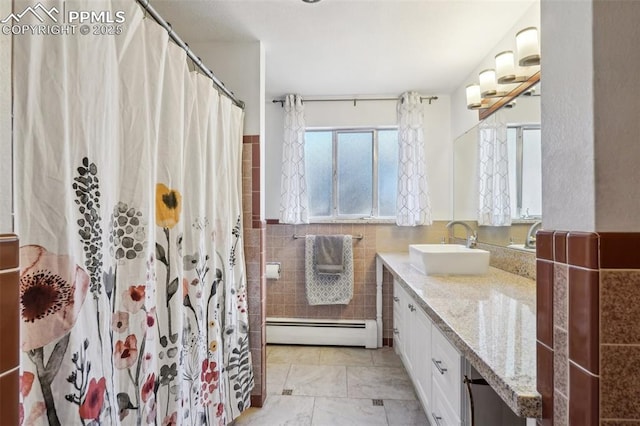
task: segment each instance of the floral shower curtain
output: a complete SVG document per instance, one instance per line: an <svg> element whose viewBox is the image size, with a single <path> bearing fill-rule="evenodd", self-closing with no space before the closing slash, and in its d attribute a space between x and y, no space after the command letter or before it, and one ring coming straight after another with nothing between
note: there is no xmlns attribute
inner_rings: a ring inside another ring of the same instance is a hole
<svg viewBox="0 0 640 426"><path fill-rule="evenodd" d="M240 194L242 111L214 90L208 78L188 71L185 52L170 42L165 31L142 13L135 2L123 2L127 19L124 33L116 37L98 35L15 37L14 106L15 175L17 188L16 228L22 242L20 287L22 350L21 370L22 425L51 425L223 425L235 419L249 404L253 380L249 347ZM115 10L113 3L73 1L73 8Z"/></svg>
<svg viewBox="0 0 640 426"><path fill-rule="evenodd" d="M396 223L400 226L430 225L432 221L430 200L428 187L424 141L423 120L423 114L420 94L416 92L405 92L397 102L399 157L398 180L398 187L396 205Z"/></svg>
<svg viewBox="0 0 640 426"><path fill-rule="evenodd" d="M511 226L511 208L509 187L508 162L507 128L502 111L498 111L480 123L479 128L479 160L478 171L479 199L478 224L490 226Z"/></svg>
<svg viewBox="0 0 640 426"><path fill-rule="evenodd" d="M292 224L308 223L308 205L305 174L305 153L304 149L305 139L305 128L304 107L302 97L298 95L290 94L285 97L284 106L285 113L282 170L280 204L280 222Z"/></svg>

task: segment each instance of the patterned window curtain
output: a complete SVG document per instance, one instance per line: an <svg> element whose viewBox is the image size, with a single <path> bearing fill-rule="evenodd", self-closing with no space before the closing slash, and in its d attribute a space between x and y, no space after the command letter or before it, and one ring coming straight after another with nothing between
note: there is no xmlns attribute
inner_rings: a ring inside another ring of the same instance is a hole
<svg viewBox="0 0 640 426"><path fill-rule="evenodd" d="M406 92L400 98L397 104L398 126L399 159L398 178L398 186L396 206L396 223L400 226L409 226L428 225L432 223L430 199L427 179L424 134L423 127L423 112L419 93L413 92Z"/></svg>
<svg viewBox="0 0 640 426"><path fill-rule="evenodd" d="M509 186L508 164L507 129L503 113L499 111L481 122L479 128L479 163L478 167L479 173L478 179L479 183L479 201L478 224L488 226L511 226L511 210Z"/></svg>
<svg viewBox="0 0 640 426"><path fill-rule="evenodd" d="M290 94L285 97L284 139L281 181L280 216L280 223L297 224L308 223L308 207L305 173L305 156L304 152L305 132L304 106L302 96Z"/></svg>

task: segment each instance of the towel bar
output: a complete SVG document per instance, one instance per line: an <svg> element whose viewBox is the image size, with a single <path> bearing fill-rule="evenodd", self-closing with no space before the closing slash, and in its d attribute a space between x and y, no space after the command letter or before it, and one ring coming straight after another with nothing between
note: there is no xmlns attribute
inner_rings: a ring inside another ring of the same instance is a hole
<svg viewBox="0 0 640 426"><path fill-rule="evenodd" d="M365 237L362 234L352 235L352 239L361 240ZM295 239L305 238L307 236L305 235L298 235L294 234L293 237Z"/></svg>

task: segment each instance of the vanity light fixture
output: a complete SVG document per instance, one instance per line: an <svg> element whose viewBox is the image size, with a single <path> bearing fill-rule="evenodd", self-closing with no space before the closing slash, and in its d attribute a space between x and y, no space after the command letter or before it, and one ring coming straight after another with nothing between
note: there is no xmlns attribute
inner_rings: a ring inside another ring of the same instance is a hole
<svg viewBox="0 0 640 426"><path fill-rule="evenodd" d="M516 77L514 62L514 52L509 50L498 53L495 57L496 71L497 82L500 84L505 84L510 83L515 81Z"/></svg>
<svg viewBox="0 0 640 426"><path fill-rule="evenodd" d="M305 3L316 3L320 1L321 0L301 0Z"/></svg>
<svg viewBox="0 0 640 426"><path fill-rule="evenodd" d="M486 69L481 71L479 75L479 82L481 97L485 98L491 96L497 95L497 88L496 73L495 69Z"/></svg>
<svg viewBox="0 0 640 426"><path fill-rule="evenodd" d="M516 35L516 43L518 55L518 65L525 67L532 66L540 64L540 53L538 37L538 29L535 27L529 27L519 31Z"/></svg>
<svg viewBox="0 0 640 426"><path fill-rule="evenodd" d="M468 109L479 109L482 107L481 90L479 84L471 84L466 86L466 90L467 106Z"/></svg>
<svg viewBox="0 0 640 426"><path fill-rule="evenodd" d="M479 84L475 83L466 86L467 104L467 109L486 109L497 103L501 103L503 98L511 92L511 88L501 88L501 85L509 85L528 82L539 70L530 68L540 65L540 52L538 38L538 29L534 27L529 27L519 31L516 35L517 58L513 50L502 51L495 56L495 68L485 69L479 73Z"/></svg>

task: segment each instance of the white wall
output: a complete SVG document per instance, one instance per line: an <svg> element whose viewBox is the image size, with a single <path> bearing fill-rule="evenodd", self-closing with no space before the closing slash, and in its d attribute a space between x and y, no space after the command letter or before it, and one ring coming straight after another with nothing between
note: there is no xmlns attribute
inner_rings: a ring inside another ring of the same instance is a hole
<svg viewBox="0 0 640 426"><path fill-rule="evenodd" d="M0 35L0 234L13 232L12 219L12 169L11 165L12 157L11 109L12 90L11 89L11 36L7 35ZM11 13L11 2L7 1L0 1L0 17L4 17Z"/></svg>
<svg viewBox="0 0 640 426"><path fill-rule="evenodd" d="M427 163L433 215L434 220L449 220L451 216L451 179L450 166L452 162L452 149L450 127L450 98L446 95L438 95L438 99L430 104L423 102ZM310 102L305 104L306 126L311 127L354 127L396 125L396 103L392 101L362 101L354 107L352 102ZM266 209L266 219L275 219L279 217L280 172L282 149L284 114L283 108L267 99L266 108L266 153L265 157Z"/></svg>
<svg viewBox="0 0 640 426"><path fill-rule="evenodd" d="M542 105L542 197L544 227L548 229L591 231L595 229L595 191L593 117L594 100L593 91L592 5L590 1L572 2L543 1L541 5L543 30L541 40L544 97Z"/></svg>
<svg viewBox="0 0 640 426"><path fill-rule="evenodd" d="M225 85L235 96L246 103L245 112L244 135L256 135L261 134L261 108L264 103L264 52L261 42L200 42L198 43L190 43L190 47Z"/></svg>
<svg viewBox="0 0 640 426"><path fill-rule="evenodd" d="M452 133L454 139L463 134L473 127L478 123L478 111L468 110L466 106L466 93L465 88L469 84L478 82L478 75L480 71L489 68L495 68L495 55L500 52L506 50L516 50L515 39L516 33L522 29L530 26L534 26L538 28L541 36L545 28L541 28L540 19L540 2L535 2L516 23L500 42L492 49L490 54L477 66L451 95L451 111ZM544 51L540 57L544 58ZM568 3L573 4L576 2L569 2ZM481 33L477 36L481 37Z"/></svg>
<svg viewBox="0 0 640 426"><path fill-rule="evenodd" d="M640 65L640 52L637 47L640 31L637 20L640 13L640 2L609 2L590 1L576 2L542 1L543 25L545 29L543 36L544 101L542 105L543 201L544 226L548 229L613 232L638 231L640 227L640 166L640 145L637 138L640 133L640 102L637 95L640 91L640 82L637 77L637 70Z"/></svg>

